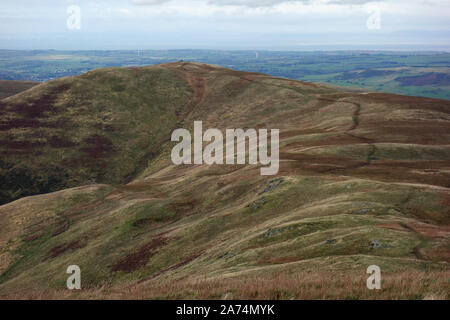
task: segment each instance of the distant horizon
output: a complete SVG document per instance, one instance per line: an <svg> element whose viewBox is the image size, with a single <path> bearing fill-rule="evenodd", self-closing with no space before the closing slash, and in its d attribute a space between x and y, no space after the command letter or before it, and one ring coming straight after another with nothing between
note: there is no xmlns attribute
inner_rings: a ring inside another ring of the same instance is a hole
<svg viewBox="0 0 450 320"><path fill-rule="evenodd" d="M73 0L59 1L3 0L0 4L0 46L7 49L26 50L165 50L189 48L219 50L259 50L282 51L348 50L450 51L450 1L426 0L263 0L99 0L94 2L86 0Z"/></svg>
<svg viewBox="0 0 450 320"><path fill-rule="evenodd" d="M230 69L262 73L285 78L314 82L327 82L338 86L367 88L379 91L389 91L395 93L446 99L450 100L450 92L447 87L450 80L450 52L443 50L383 50L357 49L347 50L292 50L248 49L234 50L212 49L175 49L81 50L61 50L55 49L41 50L16 50L0 49L0 79L9 80L17 80L46 81L66 76L76 76L95 69L117 67L144 67L179 62L192 62L202 64L218 65ZM354 73L359 70L363 71L359 77Z"/></svg>
<svg viewBox="0 0 450 320"><path fill-rule="evenodd" d="M57 49L53 48L37 49L26 49L4 48L0 48L0 51L22 51L26 52L41 51L76 52L77 51L85 52L94 51L124 51L128 52L133 51L195 51L212 51L235 52L299 52L297 53L306 52L359 52L394 53L396 52L401 53L405 52L412 53L450 53L450 49L427 49L423 48L411 49L343 49L312 49L308 50L304 49L230 49L201 48L169 48L147 49Z"/></svg>

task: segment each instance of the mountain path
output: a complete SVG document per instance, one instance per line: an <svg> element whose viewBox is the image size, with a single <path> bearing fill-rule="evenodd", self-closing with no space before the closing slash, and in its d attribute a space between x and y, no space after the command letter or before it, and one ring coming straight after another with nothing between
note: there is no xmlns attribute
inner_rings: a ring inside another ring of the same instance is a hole
<svg viewBox="0 0 450 320"><path fill-rule="evenodd" d="M183 76L185 76L187 81L189 85L193 91L193 95L191 99L184 105L180 109L175 111L175 115L177 119L177 123L170 129L168 135L155 144L144 156L142 162L147 162L154 158L158 153L162 146L166 143L171 141L171 136L173 131L180 127L186 118L191 114L195 107L203 103L206 97L206 80L202 77L193 75L190 71L185 68L186 63L185 63L179 67L183 70ZM125 181L128 183L132 182L134 177L137 175L134 173ZM172 70L179 71L178 69L169 68Z"/></svg>
<svg viewBox="0 0 450 320"><path fill-rule="evenodd" d="M374 143L374 140L372 139L357 135L351 132L359 128L360 124L360 120L361 104L355 102L342 100L323 98L319 97L317 100L330 102L335 103L346 103L355 106L355 109L352 115L352 123L351 127L344 132L347 135L353 138L357 139L363 143L368 145L370 148L368 153L366 162L362 164L357 164L343 168L333 168L328 171L333 171L347 169L354 169L370 165L372 161L377 150L377 148Z"/></svg>

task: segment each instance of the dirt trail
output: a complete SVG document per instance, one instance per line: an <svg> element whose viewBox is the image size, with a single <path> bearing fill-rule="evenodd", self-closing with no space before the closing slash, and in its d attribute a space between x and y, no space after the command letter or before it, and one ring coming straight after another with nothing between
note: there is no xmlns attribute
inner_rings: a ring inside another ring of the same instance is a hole
<svg viewBox="0 0 450 320"><path fill-rule="evenodd" d="M361 109L361 105L359 103L349 102L347 103L352 103L356 108L353 114L352 119L353 123L351 128L347 131L351 131L357 129L359 125L359 118Z"/></svg>
<svg viewBox="0 0 450 320"><path fill-rule="evenodd" d="M332 99L324 98L317 98L317 100L326 101L334 103L346 103L355 106L355 109L352 116L352 124L350 128L343 133L353 138L357 139L363 143L368 145L370 148L368 153L367 158L365 163L361 164L354 165L344 169L352 169L366 166L370 165L373 159L377 149L372 139L361 136L351 133L353 131L359 128L360 120L361 104L356 102L341 100ZM343 170L339 168L340 169L330 169L330 171L339 170Z"/></svg>
<svg viewBox="0 0 450 320"><path fill-rule="evenodd" d="M176 114L179 126L194 109L197 106L204 102L206 95L206 80L197 73L197 75L195 71L189 70L185 67L190 63L183 63L180 65L178 64L167 66L172 70L178 73L185 78L188 84L193 90L193 95L191 99L187 104L183 105L181 109Z"/></svg>
<svg viewBox="0 0 450 320"><path fill-rule="evenodd" d="M414 228L410 226L405 223L399 223L400 226L409 231L415 234L420 240L421 241L418 245L414 247L411 253L419 260L427 260L426 256L422 253L421 248L425 246L427 241L426 242L427 239L418 231Z"/></svg>
<svg viewBox="0 0 450 320"><path fill-rule="evenodd" d="M202 77L198 75L195 75L190 71L185 68L186 62L180 66L179 65L173 66L169 66L170 69L180 73L180 68L182 74L186 79L189 85L193 91L193 95L189 102L184 105L178 110L176 112L177 122L175 126L169 130L168 135L161 140L152 147L145 155L142 160L142 167L149 161L158 155L162 145L166 143L171 141L172 132L178 128L182 127L182 123L187 117L195 108L197 106L204 102L206 95L206 80ZM126 184L132 182L136 175L136 171L125 180Z"/></svg>
<svg viewBox="0 0 450 320"><path fill-rule="evenodd" d="M188 71L186 71L186 77L188 82L190 86L194 91L193 97L191 100L178 116L178 120L180 124L193 110L197 106L204 102L206 95L206 82L204 78L194 75Z"/></svg>
<svg viewBox="0 0 450 320"><path fill-rule="evenodd" d="M345 132L347 135L353 137L370 146L370 150L367 156L367 160L366 164L361 166L365 166L370 165L370 164L374 158L374 156L377 150L373 140L365 137L356 135L351 133L350 132L357 129L359 127L360 123L359 119L360 115L361 108L361 104L355 102L343 101L344 102L352 104L356 107L352 117L353 124L349 130Z"/></svg>

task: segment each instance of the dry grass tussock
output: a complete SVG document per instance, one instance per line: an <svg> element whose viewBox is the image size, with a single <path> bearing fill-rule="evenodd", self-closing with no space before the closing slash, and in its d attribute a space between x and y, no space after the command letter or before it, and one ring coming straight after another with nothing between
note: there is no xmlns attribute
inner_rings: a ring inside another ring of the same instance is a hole
<svg viewBox="0 0 450 320"><path fill-rule="evenodd" d="M355 275L349 274L339 275L327 273L307 273L291 275L283 274L271 276L228 278L222 277L210 279L186 279L170 280L158 279L134 286L104 286L74 291L63 289L56 290L52 289L11 293L0 298L5 299L30 299L34 300L47 299L130 299L134 300L149 299L265 299L285 300L358 299L423 299L442 300L449 299L450 285L450 271L413 271L393 274L382 274L382 290L369 290L366 286L367 275Z"/></svg>

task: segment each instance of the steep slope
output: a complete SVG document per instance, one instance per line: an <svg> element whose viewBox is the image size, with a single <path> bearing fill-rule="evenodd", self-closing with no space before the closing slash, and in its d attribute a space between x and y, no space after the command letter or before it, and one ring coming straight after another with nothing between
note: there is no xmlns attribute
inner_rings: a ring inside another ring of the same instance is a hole
<svg viewBox="0 0 450 320"><path fill-rule="evenodd" d="M79 77L62 78L39 85L18 95L0 101L0 173L3 178L0 187L0 204L25 196L49 192L94 182L103 183L122 183L134 177L148 158L157 151L159 145L177 124L177 115L187 106L192 94L185 79L179 78L166 68L157 68L148 69L105 69L89 72Z"/></svg>
<svg viewBox="0 0 450 320"><path fill-rule="evenodd" d="M0 80L0 99L4 99L5 98L16 94L26 90L34 86L39 84L38 82L26 81L16 81L4 80Z"/></svg>
<svg viewBox="0 0 450 320"><path fill-rule="evenodd" d="M51 133L59 138L84 135L103 121L92 99L108 98L110 112L130 112L118 122L133 116L133 107L142 110L134 120L141 130L139 143L129 142L136 132L124 125L112 134L103 127L94 134L107 135L115 149L115 156L102 157L97 171L84 164L60 166L69 172L68 179L80 183L92 177L110 184L93 184L21 199L0 207L0 258L0 294L8 296L50 297L219 298L232 291L235 298L426 298L431 294L447 298L449 287L450 228L449 224L450 182L450 102L377 93L359 94L265 75L233 71L209 65L182 62L132 70L110 69L45 84L50 89L71 82L87 81L87 86L62 110L70 110L71 103L85 107L89 125L74 127L68 136L63 135L69 128ZM195 120L203 120L203 128L280 128L280 170L276 177L260 176L259 165L173 165L170 159L172 144L167 135L176 127L191 129ZM83 287L92 289L70 294L64 291L67 265L81 266ZM130 75L124 83L145 79L139 87L149 95L135 101L137 86L126 89L127 99L116 99L112 84L125 75ZM72 153L79 152L83 139L72 139L75 144L59 157L59 149L49 149L36 165L36 176L43 175L42 165L55 158L74 157ZM384 291L378 294L366 289L365 269L372 264L381 266ZM11 106L28 110L27 101L36 101L38 87L3 102L3 112L11 112ZM148 101L159 101L169 122L160 114L150 122L141 121L143 110L157 108ZM57 91L57 102L73 94L73 85ZM30 126L23 129L30 136L39 130ZM25 169L32 163L28 156L22 159ZM123 183L132 173L137 175L130 183ZM138 155L129 152L131 147L140 149Z"/></svg>

